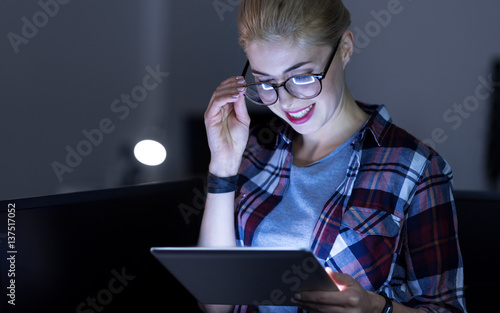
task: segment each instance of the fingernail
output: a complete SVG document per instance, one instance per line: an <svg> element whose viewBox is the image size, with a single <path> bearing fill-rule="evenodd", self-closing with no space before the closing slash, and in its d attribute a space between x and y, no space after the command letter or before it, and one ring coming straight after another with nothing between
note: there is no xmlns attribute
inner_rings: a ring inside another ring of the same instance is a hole
<svg viewBox="0 0 500 313"><path fill-rule="evenodd" d="M294 299L299 300L301 300L301 294L299 293L297 293L294 295Z"/></svg>
<svg viewBox="0 0 500 313"><path fill-rule="evenodd" d="M245 83L245 80L240 80L236 82L239 84L241 84Z"/></svg>
<svg viewBox="0 0 500 313"><path fill-rule="evenodd" d="M244 87L240 87L236 89L239 91L242 91L246 88Z"/></svg>
<svg viewBox="0 0 500 313"><path fill-rule="evenodd" d="M236 79L239 80L245 78L242 76L236 76Z"/></svg>
<svg viewBox="0 0 500 313"><path fill-rule="evenodd" d="M231 96L234 98L239 98L240 95L239 94L235 94Z"/></svg>

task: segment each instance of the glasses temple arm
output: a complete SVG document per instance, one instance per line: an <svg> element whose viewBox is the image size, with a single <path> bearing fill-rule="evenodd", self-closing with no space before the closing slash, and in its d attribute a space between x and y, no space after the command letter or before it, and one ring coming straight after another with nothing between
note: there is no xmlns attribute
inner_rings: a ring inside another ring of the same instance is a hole
<svg viewBox="0 0 500 313"><path fill-rule="evenodd" d="M327 65L323 73L321 74L324 76L326 76L327 73L335 56L341 41L342 37L342 35L337 42L335 47L327 63Z"/></svg>
<svg viewBox="0 0 500 313"><path fill-rule="evenodd" d="M247 59L247 61L244 68L242 73L241 76L245 77L246 75L246 73L248 69L249 65L249 61Z"/></svg>

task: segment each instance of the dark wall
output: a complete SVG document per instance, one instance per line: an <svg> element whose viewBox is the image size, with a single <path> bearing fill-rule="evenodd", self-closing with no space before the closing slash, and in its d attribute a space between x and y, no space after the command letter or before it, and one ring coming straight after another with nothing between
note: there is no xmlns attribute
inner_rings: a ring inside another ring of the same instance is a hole
<svg viewBox="0 0 500 313"><path fill-rule="evenodd" d="M238 0L198 0L168 1L163 0L55 1L4 0L0 2L0 138L3 147L0 156L0 199L4 199L119 186L144 182L173 180L191 175L190 168L206 166L187 162L191 159L188 132L188 121L202 116L213 91L221 81L230 76L240 74L246 57L237 42L236 15ZM484 190L488 188L485 169L486 139L491 94L484 93L494 60L499 56L500 3L486 0L457 2L453 1L363 0L345 2L352 15L352 26L357 50L347 68L346 78L355 98L366 102L386 104L396 123L432 145L450 162L455 174L455 186L460 189ZM167 161L159 167L141 166L129 155L133 145L145 136L157 136L167 147ZM156 87L142 95L143 80L157 68L162 75ZM452 111L456 105L463 105L467 101L473 104L462 118ZM123 95L132 95L133 106L126 104ZM84 132L95 134L93 145ZM446 120L443 114L452 114L455 122ZM68 150L79 151L84 156L76 157ZM96 131L108 130L100 138ZM251 112L263 112L250 105ZM477 88L481 88L480 100L476 95Z"/></svg>

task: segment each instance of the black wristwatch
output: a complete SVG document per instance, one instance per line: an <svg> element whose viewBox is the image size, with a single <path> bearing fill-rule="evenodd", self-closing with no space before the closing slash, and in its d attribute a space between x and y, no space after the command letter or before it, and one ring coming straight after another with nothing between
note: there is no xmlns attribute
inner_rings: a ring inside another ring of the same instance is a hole
<svg viewBox="0 0 500 313"><path fill-rule="evenodd" d="M392 313L393 311L393 304L391 300L391 299L388 298L387 294L383 291L378 294L382 296L385 298L385 302L386 302L384 307L382 311L382 313Z"/></svg>

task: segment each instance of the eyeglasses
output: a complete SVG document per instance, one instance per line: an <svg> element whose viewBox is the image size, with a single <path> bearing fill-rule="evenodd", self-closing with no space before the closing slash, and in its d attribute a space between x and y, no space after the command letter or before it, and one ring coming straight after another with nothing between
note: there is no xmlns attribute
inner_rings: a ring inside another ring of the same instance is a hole
<svg viewBox="0 0 500 313"><path fill-rule="evenodd" d="M340 37L331 55L323 72L319 74L303 74L290 77L287 80L280 84L275 84L268 82L259 82L247 84L246 87L245 97L247 98L257 105L268 106L275 104L279 98L278 89L283 86L287 92L294 97L301 99L310 99L319 95L322 90L322 81L326 75L329 68L333 60L341 40ZM247 61L241 76L245 77L249 66L249 61Z"/></svg>

